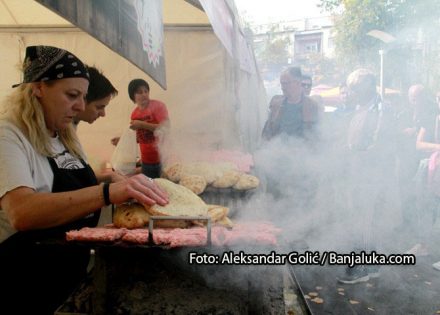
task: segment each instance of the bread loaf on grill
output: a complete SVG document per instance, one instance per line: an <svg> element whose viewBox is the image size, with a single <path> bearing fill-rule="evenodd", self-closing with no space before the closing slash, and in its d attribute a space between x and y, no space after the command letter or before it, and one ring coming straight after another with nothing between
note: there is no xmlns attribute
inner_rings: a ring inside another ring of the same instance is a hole
<svg viewBox="0 0 440 315"><path fill-rule="evenodd" d="M121 204L116 206L115 212L113 216L113 223L116 227L121 228L134 229L146 227L148 226L150 218L150 214L148 213L143 205L136 203L130 204ZM186 228L193 224L188 220L154 220L154 228Z"/></svg>
<svg viewBox="0 0 440 315"><path fill-rule="evenodd" d="M163 206L157 204L150 206L144 205L148 213L152 215L175 216L206 216L208 213L208 207L202 199L189 189L181 185L176 184L166 179L161 178L157 178L153 181L168 193L169 198L169 202L167 205Z"/></svg>
<svg viewBox="0 0 440 315"><path fill-rule="evenodd" d="M219 205L208 205L209 209L208 210L208 214L211 218L212 222L214 222L214 223L221 220L222 219L226 216L227 216L229 212L229 209L230 208Z"/></svg>
<svg viewBox="0 0 440 315"><path fill-rule="evenodd" d="M216 188L228 188L233 186L237 183L239 179L241 174L239 171L233 170L229 170L224 172L221 176L212 183L212 186Z"/></svg>
<svg viewBox="0 0 440 315"><path fill-rule="evenodd" d="M238 180L234 185L233 188L237 190L246 190L253 189L257 187L258 187L260 182L258 178L252 175L246 174L242 174Z"/></svg>
<svg viewBox="0 0 440 315"><path fill-rule="evenodd" d="M180 180L179 184L189 189L195 193L195 194L200 195L205 190L207 183L204 177L197 175L183 175Z"/></svg>
<svg viewBox="0 0 440 315"><path fill-rule="evenodd" d="M170 180L174 182L179 182L180 179L183 174L183 165L180 163L175 163L177 164L173 164L165 168L163 172L165 177Z"/></svg>
<svg viewBox="0 0 440 315"><path fill-rule="evenodd" d="M143 227L148 224L149 220L149 215L146 211L143 205L136 203L131 204L121 204L116 206L115 211L113 215L113 223L116 227L121 228L125 228L132 229L139 228Z"/></svg>

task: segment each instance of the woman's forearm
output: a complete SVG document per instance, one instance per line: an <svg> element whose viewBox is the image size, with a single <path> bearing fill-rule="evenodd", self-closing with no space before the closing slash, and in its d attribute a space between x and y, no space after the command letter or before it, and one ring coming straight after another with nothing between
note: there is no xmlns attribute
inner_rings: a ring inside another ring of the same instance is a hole
<svg viewBox="0 0 440 315"><path fill-rule="evenodd" d="M99 183L108 182L112 182L112 183L120 181L125 180L127 177L111 169L108 169L104 170L95 172L96 177Z"/></svg>
<svg viewBox="0 0 440 315"><path fill-rule="evenodd" d="M32 189L28 187L19 187L8 192L1 198L1 209L4 210L12 226L18 230L26 230L48 228L71 222L84 217L105 205L103 184L72 191L55 193L47 192L36 192ZM152 180L142 174L138 174L121 181L113 183L109 186L109 198L111 203L118 204L122 203L130 199L135 199L139 202L146 205L151 205L156 203L163 205L168 204L168 194L162 189Z"/></svg>
<svg viewBox="0 0 440 315"><path fill-rule="evenodd" d="M2 207L6 212L14 228L18 230L26 230L48 228L68 223L86 216L98 209L104 206L103 190L102 185L98 185L73 191L56 193L38 193L29 188L21 187L6 194L2 199Z"/></svg>

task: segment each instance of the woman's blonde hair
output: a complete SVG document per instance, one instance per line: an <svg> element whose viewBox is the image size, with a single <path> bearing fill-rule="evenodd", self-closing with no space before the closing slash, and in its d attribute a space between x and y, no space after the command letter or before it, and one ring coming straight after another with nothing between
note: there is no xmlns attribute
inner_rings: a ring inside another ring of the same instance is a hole
<svg viewBox="0 0 440 315"><path fill-rule="evenodd" d="M26 84L22 84L7 98L3 108L4 108L3 116L19 128L27 138L37 152L45 156L52 156L55 154L52 150L49 131L46 126L44 114L42 106L37 97L34 96L31 83ZM72 123L64 130L57 131L59 138L69 152L79 158L84 158L82 150L75 130ZM53 84L48 82L42 84Z"/></svg>

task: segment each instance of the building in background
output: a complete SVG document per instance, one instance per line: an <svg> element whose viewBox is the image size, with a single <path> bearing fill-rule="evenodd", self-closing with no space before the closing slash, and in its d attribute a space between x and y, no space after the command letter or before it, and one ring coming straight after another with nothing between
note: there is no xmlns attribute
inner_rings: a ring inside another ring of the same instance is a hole
<svg viewBox="0 0 440 315"><path fill-rule="evenodd" d="M329 17L320 17L318 18L309 18L301 21L302 27L297 28L295 32L292 34L293 50L292 58L295 60L307 59L310 54L318 54L327 58L332 58L334 54L333 36L332 32L333 28L333 23Z"/></svg>
<svg viewBox="0 0 440 315"><path fill-rule="evenodd" d="M334 53L333 36L333 19L329 16L323 16L325 17L307 18L294 20L274 23L255 25L248 25L251 30L256 51L259 52L264 51L271 43L273 39L280 38L288 38L290 43L288 47L289 57L292 60L303 58L309 54L318 54L325 57L332 58ZM290 63L288 59L286 63Z"/></svg>
<svg viewBox="0 0 440 315"><path fill-rule="evenodd" d="M268 96L280 93L278 82L278 77L281 70L290 65L301 66L303 72L312 76L315 83L322 81L326 74L333 70L329 65L334 57L334 25L332 17L328 16L321 16L312 18L304 18L286 21L263 24L248 24L249 31L247 35L252 37L256 57L260 66L267 90ZM332 77L330 72L327 77Z"/></svg>

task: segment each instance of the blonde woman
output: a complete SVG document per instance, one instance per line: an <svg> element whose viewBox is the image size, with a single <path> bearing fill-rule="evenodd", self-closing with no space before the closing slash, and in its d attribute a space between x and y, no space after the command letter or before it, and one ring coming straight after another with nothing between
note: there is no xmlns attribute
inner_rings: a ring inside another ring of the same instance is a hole
<svg viewBox="0 0 440 315"><path fill-rule="evenodd" d="M111 203L121 203L132 198L147 204L166 204L168 196L148 178L141 174L117 183L98 185L95 175L86 161L72 124L74 117L84 109L89 80L88 72L82 61L68 51L50 46L31 46L26 49L23 82L16 85L6 104L0 120L0 206L0 278L6 293L2 297L2 309L5 314L51 314L62 303L85 274L90 252L87 248L38 245L41 239L63 237L67 230L97 225L100 208Z"/></svg>

